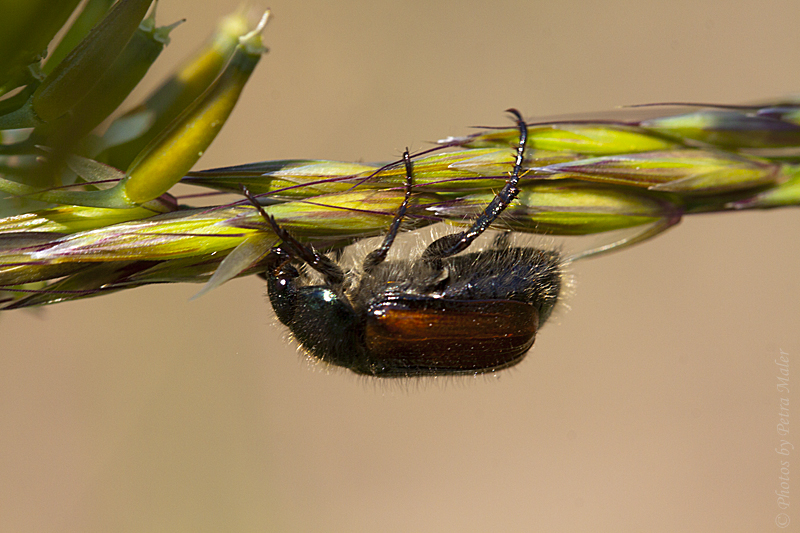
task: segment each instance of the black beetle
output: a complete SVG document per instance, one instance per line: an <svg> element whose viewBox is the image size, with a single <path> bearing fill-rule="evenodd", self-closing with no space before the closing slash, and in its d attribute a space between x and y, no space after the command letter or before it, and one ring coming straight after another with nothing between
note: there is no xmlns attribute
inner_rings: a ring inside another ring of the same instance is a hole
<svg viewBox="0 0 800 533"><path fill-rule="evenodd" d="M346 271L330 258L297 241L268 214L248 192L244 191L283 242L269 252L265 275L270 301L277 316L309 354L328 363L345 367L357 373L383 377L485 373L508 367L521 361L533 343L538 329L548 318L558 298L561 287L563 261L557 252L509 245L507 239L496 239L493 248L460 255L498 216L519 193L518 185L527 139L527 128L518 111L511 109L521 133L514 168L506 184L468 230L438 238L416 260L384 261L397 233L410 198L413 167L407 150L404 155L406 170L406 195L381 246L366 256L360 272ZM293 264L298 260L323 275L323 284L310 284Z"/></svg>

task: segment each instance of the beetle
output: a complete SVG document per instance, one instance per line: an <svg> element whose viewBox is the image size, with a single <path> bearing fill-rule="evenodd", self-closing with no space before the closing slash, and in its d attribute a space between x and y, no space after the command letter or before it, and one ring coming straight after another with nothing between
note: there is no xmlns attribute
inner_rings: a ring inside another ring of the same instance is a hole
<svg viewBox="0 0 800 533"><path fill-rule="evenodd" d="M490 226L519 193L518 185L527 141L527 127L518 110L509 109L521 131L514 166L507 182L467 230L443 236L430 244L418 258L386 261L411 197L413 165L407 149L403 157L406 173L406 194L381 245L366 256L360 268L347 271L333 260L296 240L244 189L246 195L282 241L268 253L265 274L269 298L278 319L287 326L302 348L315 358L366 375L386 377L489 373L520 363L533 343L538 329L545 323L558 299L562 283L563 260L558 252L530 247L513 247L506 238L497 238L490 249L461 254ZM321 274L324 282L315 284L294 265L299 262Z"/></svg>

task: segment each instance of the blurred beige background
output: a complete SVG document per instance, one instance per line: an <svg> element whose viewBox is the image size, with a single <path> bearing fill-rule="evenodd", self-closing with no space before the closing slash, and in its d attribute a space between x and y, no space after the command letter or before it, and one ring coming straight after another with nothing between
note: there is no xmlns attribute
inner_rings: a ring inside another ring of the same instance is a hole
<svg viewBox="0 0 800 533"><path fill-rule="evenodd" d="M800 248L797 210L692 217L658 239L619 254L574 265L578 288L521 365L494 377L389 384L309 367L276 325L259 278L236 280L194 302L195 285L156 286L41 310L0 315L0 531L385 531L781 531L775 526L780 470L776 357L781 349L791 354L791 475L790 531L800 531ZM800 92L800 9L796 2L567 2L275 1L265 40L270 47L232 117L197 168L294 157L374 161L396 159L407 145L416 150L441 137L468 133L470 124L505 124L504 108L518 107L527 117L611 109L618 105L669 101L737 103ZM161 0L160 23L188 17L146 82L150 88L205 37L238 0Z"/></svg>

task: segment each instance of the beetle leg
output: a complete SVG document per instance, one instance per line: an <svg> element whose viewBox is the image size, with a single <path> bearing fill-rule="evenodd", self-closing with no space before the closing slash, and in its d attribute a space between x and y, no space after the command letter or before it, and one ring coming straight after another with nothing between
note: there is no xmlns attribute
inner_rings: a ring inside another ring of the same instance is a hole
<svg viewBox="0 0 800 533"><path fill-rule="evenodd" d="M454 255L464 250L491 225L509 204L515 199L519 192L518 184L524 159L528 133L527 126L518 110L512 108L507 111L514 116L520 132L519 142L517 148L514 168L504 187L497 194L469 229L459 233L447 235L431 243L423 253L422 259L430 263L439 264L441 259Z"/></svg>
<svg viewBox="0 0 800 533"><path fill-rule="evenodd" d="M266 213L263 207L244 185L241 186L244 195L251 202L282 242L278 248L281 252L286 253L305 262L312 268L322 274L331 285L342 285L345 276L344 272L336 263L326 256L318 253L310 247L305 245L294 238L290 233L277 223L274 217Z"/></svg>
<svg viewBox="0 0 800 533"><path fill-rule="evenodd" d="M397 212L381 246L368 254L364 260L363 265L364 272L369 272L376 266L385 260L388 253L399 230L400 225L405 215L410 200L412 188L412 164L408 149L406 147L403 157L406 173L405 195L404 199Z"/></svg>

